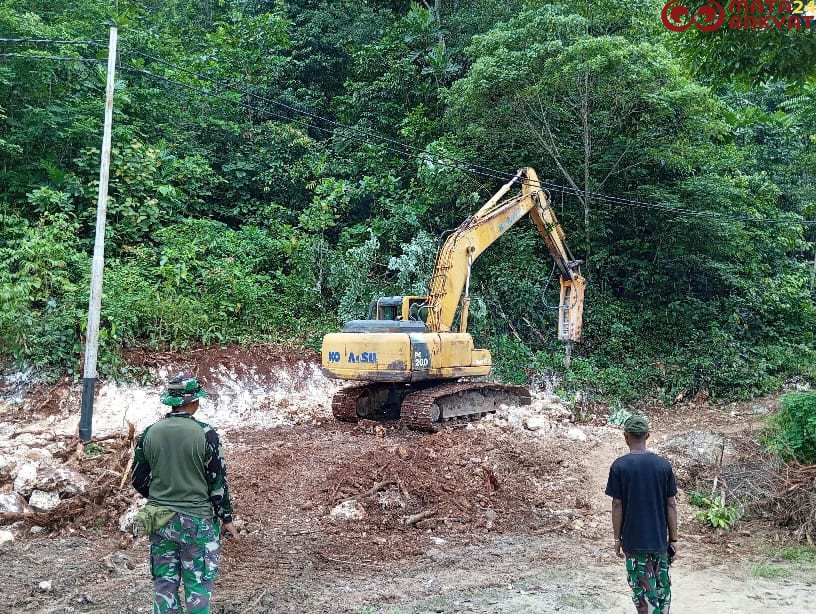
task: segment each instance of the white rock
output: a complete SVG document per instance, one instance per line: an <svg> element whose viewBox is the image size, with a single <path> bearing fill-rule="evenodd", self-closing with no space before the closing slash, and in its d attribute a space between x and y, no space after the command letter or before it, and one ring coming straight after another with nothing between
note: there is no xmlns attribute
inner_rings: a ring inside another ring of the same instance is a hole
<svg viewBox="0 0 816 614"><path fill-rule="evenodd" d="M548 420L542 416L529 416L524 419L523 425L526 429L532 431L536 431L549 428L550 424Z"/></svg>
<svg viewBox="0 0 816 614"><path fill-rule="evenodd" d="M8 530L0 530L0 546L14 542L14 536L12 532Z"/></svg>
<svg viewBox="0 0 816 614"><path fill-rule="evenodd" d="M55 508L60 502L59 494L54 492L47 492L38 490L34 490L29 497L29 505L33 508L39 511L49 511Z"/></svg>
<svg viewBox="0 0 816 614"><path fill-rule="evenodd" d="M27 448L22 451L21 455L24 459L35 462L46 463L52 463L53 457L50 451L44 448Z"/></svg>
<svg viewBox="0 0 816 614"><path fill-rule="evenodd" d="M28 463L23 466L18 473L14 483L14 490L27 497L35 490L54 492L60 495L69 497L84 491L87 485L86 479L79 474L65 467L57 467L43 466L38 463Z"/></svg>
<svg viewBox="0 0 816 614"><path fill-rule="evenodd" d="M131 533L133 528L133 521L136 515L143 505L138 502L133 502L125 512L119 518L119 530L126 533Z"/></svg>
<svg viewBox="0 0 816 614"><path fill-rule="evenodd" d="M443 545L447 543L447 540L444 539L439 537L432 537L431 540L435 545L439 546Z"/></svg>
<svg viewBox="0 0 816 614"><path fill-rule="evenodd" d="M331 510L330 517L334 520L360 520L365 518L367 514L361 504L352 499L341 503Z"/></svg>
<svg viewBox="0 0 816 614"><path fill-rule="evenodd" d="M38 464L34 463L26 463L20 467L15 478L13 487L15 491L19 493L25 497L29 496L36 487L36 479L38 467Z"/></svg>
<svg viewBox="0 0 816 614"><path fill-rule="evenodd" d="M25 499L19 494L15 492L5 493L0 494L0 514L7 513L24 513L28 511L28 508Z"/></svg>
<svg viewBox="0 0 816 614"><path fill-rule="evenodd" d="M37 534L41 533L45 531L45 528L41 526L37 525L32 525L29 531L32 534Z"/></svg>
<svg viewBox="0 0 816 614"><path fill-rule="evenodd" d="M587 440L587 435L580 429L576 427L571 427L568 431L566 435L568 439L575 441L580 441L582 442Z"/></svg>
<svg viewBox="0 0 816 614"><path fill-rule="evenodd" d="M42 591L46 592L50 592L52 589L52 582L51 580L47 580L45 581L41 581L39 584L39 589Z"/></svg>
<svg viewBox="0 0 816 614"><path fill-rule="evenodd" d="M0 484L11 481L15 478L17 465L18 464L16 459L8 455L0 454Z"/></svg>

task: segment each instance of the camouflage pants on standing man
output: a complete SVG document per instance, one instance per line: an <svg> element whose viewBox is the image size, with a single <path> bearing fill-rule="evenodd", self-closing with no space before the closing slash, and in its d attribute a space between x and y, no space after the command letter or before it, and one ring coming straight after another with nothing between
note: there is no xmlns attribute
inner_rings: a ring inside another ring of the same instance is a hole
<svg viewBox="0 0 816 614"><path fill-rule="evenodd" d="M184 583L185 606L183 611L187 614L209 614L212 589L220 564L220 527L216 521L177 513L165 526L150 535L150 559L154 588L153 614L181 614L178 595L180 582Z"/></svg>
<svg viewBox="0 0 816 614"><path fill-rule="evenodd" d="M669 572L670 563L666 553L637 553L626 556L626 566L628 582L632 591L632 598L638 614L669 614L671 601L671 582Z"/></svg>

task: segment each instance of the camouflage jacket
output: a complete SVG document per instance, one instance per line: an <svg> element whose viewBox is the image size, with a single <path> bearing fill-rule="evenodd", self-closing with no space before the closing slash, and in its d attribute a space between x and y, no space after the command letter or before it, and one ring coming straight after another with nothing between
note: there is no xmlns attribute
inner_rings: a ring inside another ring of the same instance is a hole
<svg viewBox="0 0 816 614"><path fill-rule="evenodd" d="M231 522L233 511L228 487L225 462L218 435L208 424L194 419L190 414L182 411L173 411L146 429L139 438L135 447L131 480L135 489L152 503L177 511L201 517L215 516L225 523Z"/></svg>

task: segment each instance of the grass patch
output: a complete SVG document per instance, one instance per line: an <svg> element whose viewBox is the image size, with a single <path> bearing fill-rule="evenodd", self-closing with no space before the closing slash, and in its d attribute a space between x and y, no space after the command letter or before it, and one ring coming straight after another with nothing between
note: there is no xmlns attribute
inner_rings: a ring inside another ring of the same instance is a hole
<svg viewBox="0 0 816 614"><path fill-rule="evenodd" d="M810 584L816 579L816 547L808 545L795 545L786 548L767 551L767 556L772 560L767 562L758 564L752 568L751 575L756 578L761 578L771 580L783 580L796 577L807 578L806 582Z"/></svg>
<svg viewBox="0 0 816 614"><path fill-rule="evenodd" d="M787 561L803 563L816 563L816 547L808 545L802 545L798 546L793 546L774 552L774 557Z"/></svg>
<svg viewBox="0 0 816 614"><path fill-rule="evenodd" d="M760 578L772 580L777 580L789 578L793 575L794 571L792 568L783 565L761 564L755 566L752 570L752 576L756 578Z"/></svg>

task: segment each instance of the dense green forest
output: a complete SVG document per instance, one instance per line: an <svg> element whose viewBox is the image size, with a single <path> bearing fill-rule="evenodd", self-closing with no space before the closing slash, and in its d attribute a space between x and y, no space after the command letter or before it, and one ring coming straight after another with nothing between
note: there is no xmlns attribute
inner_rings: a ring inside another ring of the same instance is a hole
<svg viewBox="0 0 816 614"><path fill-rule="evenodd" d="M585 339L565 372L556 332L557 279L551 278L552 261L531 224L523 221L485 253L474 268L471 327L479 345L493 349L498 376L510 381L556 372L565 391L584 390L603 400L690 397L702 391L717 398L742 398L777 389L791 378L816 378L815 237L814 174L816 146L813 36L802 32L671 33L660 22L661 2L642 0L585 4L499 0L417 2L205 0L5 0L0 7L0 37L46 42L0 42L0 352L7 364L76 374L82 351L98 185L108 25L119 26L120 52L117 70L101 340L101 375L121 374L121 350L135 346L170 347L270 340L316 348L322 335L347 318L364 316L372 296L424 292L440 236L485 202L519 167L532 166L545 179L566 189L550 191L573 253L586 261Z"/></svg>

